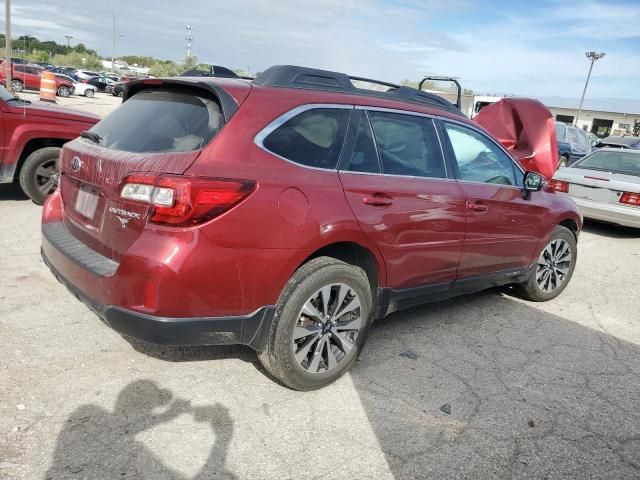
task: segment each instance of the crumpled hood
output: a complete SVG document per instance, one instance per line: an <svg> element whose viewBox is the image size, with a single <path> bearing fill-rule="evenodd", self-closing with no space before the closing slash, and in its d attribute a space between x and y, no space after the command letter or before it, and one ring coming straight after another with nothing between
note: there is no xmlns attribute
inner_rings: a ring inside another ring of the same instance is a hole
<svg viewBox="0 0 640 480"><path fill-rule="evenodd" d="M91 124L94 124L101 120L100 116L90 113L70 108L62 107L57 105L44 102L36 102L29 105L23 105L15 107L16 110L23 110L29 115L83 122Z"/></svg>
<svg viewBox="0 0 640 480"><path fill-rule="evenodd" d="M505 98L482 109L473 120L479 124L492 134L521 164L525 170L537 171L549 179L553 177L558 165L558 149L556 137L555 120L549 109L537 100L522 98Z"/></svg>

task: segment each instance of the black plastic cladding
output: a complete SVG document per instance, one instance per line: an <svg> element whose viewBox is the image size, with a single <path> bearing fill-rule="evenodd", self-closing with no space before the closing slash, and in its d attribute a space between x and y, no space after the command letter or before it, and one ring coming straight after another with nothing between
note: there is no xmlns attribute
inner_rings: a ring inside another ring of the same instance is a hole
<svg viewBox="0 0 640 480"><path fill-rule="evenodd" d="M197 88L211 92L215 95L219 102L221 107L225 122L228 122L238 109L238 105L235 101L224 89L212 82L200 79L186 80L188 79L164 78L150 81L140 80L132 81L124 85L123 98L123 102L128 99L140 90L176 86L184 88Z"/></svg>
<svg viewBox="0 0 640 480"><path fill-rule="evenodd" d="M465 117L461 110L444 98L406 86L401 86L382 81L352 76L342 73L290 65L278 65L270 67L253 80L255 84L263 86L319 90L370 96L419 104L437 108ZM359 88L354 85L351 80L364 81L390 87L389 91L377 91Z"/></svg>

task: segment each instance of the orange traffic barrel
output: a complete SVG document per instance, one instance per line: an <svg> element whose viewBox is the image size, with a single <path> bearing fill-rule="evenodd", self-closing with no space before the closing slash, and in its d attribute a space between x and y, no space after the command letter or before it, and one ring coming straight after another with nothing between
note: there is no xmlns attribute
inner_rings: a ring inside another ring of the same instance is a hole
<svg viewBox="0 0 640 480"><path fill-rule="evenodd" d="M40 94L40 100L53 103L56 103L56 87L55 74L52 72L44 70L41 75Z"/></svg>

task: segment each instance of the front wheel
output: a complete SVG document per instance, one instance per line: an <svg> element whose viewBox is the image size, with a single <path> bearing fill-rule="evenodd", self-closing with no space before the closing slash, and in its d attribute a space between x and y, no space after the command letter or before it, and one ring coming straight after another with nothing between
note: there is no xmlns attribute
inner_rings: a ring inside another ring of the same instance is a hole
<svg viewBox="0 0 640 480"><path fill-rule="evenodd" d="M526 299L539 302L551 300L559 295L567 286L573 274L577 258L577 244L576 239L572 232L566 228L558 225L553 231L547 243L540 254L528 281L516 286L517 291Z"/></svg>
<svg viewBox="0 0 640 480"><path fill-rule="evenodd" d="M94 96L94 90L92 89L86 89L84 95L86 96L84 97L93 98Z"/></svg>
<svg viewBox="0 0 640 480"><path fill-rule="evenodd" d="M48 195L54 191L57 185L58 173L58 160L61 149L57 147L46 147L35 151L27 157L21 168L19 177L20 185L25 194L29 196L35 204L42 205Z"/></svg>
<svg viewBox="0 0 640 480"><path fill-rule="evenodd" d="M321 388L335 381L347 371L355 361L365 342L372 318L372 294L367 276L361 268L327 257L320 257L305 264L295 273L286 285L277 304L265 350L258 354L261 362L269 373L284 385L296 390L311 390Z"/></svg>
<svg viewBox="0 0 640 480"><path fill-rule="evenodd" d="M69 88L65 86L60 86L57 91L58 96L63 97L69 97L71 93Z"/></svg>
<svg viewBox="0 0 640 480"><path fill-rule="evenodd" d="M11 83L12 88L14 92L22 92L24 88L24 85L22 81L18 80L12 80Z"/></svg>

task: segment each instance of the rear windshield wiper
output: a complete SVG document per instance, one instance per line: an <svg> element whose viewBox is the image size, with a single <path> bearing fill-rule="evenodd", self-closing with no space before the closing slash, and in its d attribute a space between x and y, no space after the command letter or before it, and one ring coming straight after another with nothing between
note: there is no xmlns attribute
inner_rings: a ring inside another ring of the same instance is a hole
<svg viewBox="0 0 640 480"><path fill-rule="evenodd" d="M98 134L94 132L88 131L84 131L80 133L80 137L89 139L98 144L100 144L102 137Z"/></svg>

